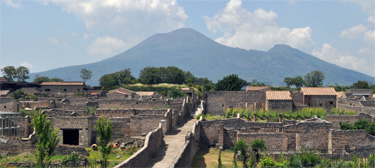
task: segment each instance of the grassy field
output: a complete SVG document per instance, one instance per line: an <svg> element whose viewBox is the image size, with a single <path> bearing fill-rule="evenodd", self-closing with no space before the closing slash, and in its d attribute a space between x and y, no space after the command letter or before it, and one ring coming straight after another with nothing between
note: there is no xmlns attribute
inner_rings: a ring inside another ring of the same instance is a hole
<svg viewBox="0 0 375 168"><path fill-rule="evenodd" d="M193 167L208 167L206 168L217 167L218 165L218 161L219 149L214 148L211 148L207 149L199 150L195 155L193 159L192 166ZM233 154L234 152L230 150L223 150L221 154L222 163L224 168L231 168L233 164ZM242 163L239 160L237 163L238 167L243 167Z"/></svg>
<svg viewBox="0 0 375 168"><path fill-rule="evenodd" d="M130 157L133 154L139 150L141 148L132 148L125 150L119 148L117 149L113 149L108 159L110 163L109 167L113 167L118 164ZM34 163L36 161L35 157L32 153L28 152L27 152L14 156L12 156L0 157L0 163L15 162L24 162L26 161ZM100 160L101 159L101 155L99 151L93 151L89 146L88 148L84 148L89 152L89 156L86 157L89 163L90 163L90 167L100 167L100 163L96 163L96 160ZM57 155L52 157L51 162L54 163L61 163L62 159L68 155ZM119 156L119 158L116 157Z"/></svg>

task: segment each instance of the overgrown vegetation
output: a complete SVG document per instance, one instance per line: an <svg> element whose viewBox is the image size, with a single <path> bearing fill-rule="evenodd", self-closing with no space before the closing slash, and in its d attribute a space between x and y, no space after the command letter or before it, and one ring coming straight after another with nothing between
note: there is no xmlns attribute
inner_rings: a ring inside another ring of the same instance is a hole
<svg viewBox="0 0 375 168"><path fill-rule="evenodd" d="M21 108L19 111L20 115L23 117L28 115L29 116L33 116L38 112L35 110L26 110Z"/></svg>
<svg viewBox="0 0 375 168"><path fill-rule="evenodd" d="M98 119L96 123L97 123L95 127L98 132L98 148L101 153L102 158L101 161L101 167L107 167L108 165L108 157L111 152L112 146L107 144L110 144L111 139L112 135L112 124L109 119L106 120L102 115L101 118Z"/></svg>
<svg viewBox="0 0 375 168"><path fill-rule="evenodd" d="M28 95L24 90L20 89L17 90L13 92L12 91L11 97L15 98L13 99L22 100L35 100L37 99L35 95Z"/></svg>
<svg viewBox="0 0 375 168"><path fill-rule="evenodd" d="M341 122L339 123L342 130L350 130L363 129L368 133L374 136L375 136L375 121L371 122L367 120L361 119L352 124Z"/></svg>
<svg viewBox="0 0 375 168"><path fill-rule="evenodd" d="M53 130L51 124L50 119L49 121L46 117L46 113L42 114L41 110L39 113L35 113L32 121L32 125L34 128L36 135L38 138L38 140L36 144L37 148L34 153L36 159L37 167L48 167L51 162L51 157L55 155L54 151L61 138L59 137L58 136L58 130Z"/></svg>
<svg viewBox="0 0 375 168"><path fill-rule="evenodd" d="M85 112L86 115L92 114L96 114L96 112L97 106L87 106Z"/></svg>

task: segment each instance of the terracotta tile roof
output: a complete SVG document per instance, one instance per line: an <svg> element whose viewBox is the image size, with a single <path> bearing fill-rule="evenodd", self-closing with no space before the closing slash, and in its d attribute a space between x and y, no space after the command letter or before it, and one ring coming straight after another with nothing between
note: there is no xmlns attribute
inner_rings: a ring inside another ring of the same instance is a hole
<svg viewBox="0 0 375 168"><path fill-rule="evenodd" d="M63 86L68 86L66 85L72 86L76 86L85 85L85 83L83 82L44 82L40 84L43 85L48 85Z"/></svg>
<svg viewBox="0 0 375 168"><path fill-rule="evenodd" d="M301 89L301 93L302 91L304 95L337 95L337 94L334 88L332 87L304 87L302 88Z"/></svg>
<svg viewBox="0 0 375 168"><path fill-rule="evenodd" d="M0 90L0 95L7 95L8 94L10 90Z"/></svg>
<svg viewBox="0 0 375 168"><path fill-rule="evenodd" d="M266 99L269 100L292 100L292 97L289 91L267 91L266 94Z"/></svg>
<svg viewBox="0 0 375 168"><path fill-rule="evenodd" d="M346 96L345 92L336 92L339 99L341 97L346 98Z"/></svg>
<svg viewBox="0 0 375 168"><path fill-rule="evenodd" d="M190 90L190 88L183 88L180 90L187 91L185 90Z"/></svg>
<svg viewBox="0 0 375 168"><path fill-rule="evenodd" d="M255 91L266 90L270 90L270 87L266 86L258 86L260 87L256 86L247 86L246 89L246 91Z"/></svg>
<svg viewBox="0 0 375 168"><path fill-rule="evenodd" d="M156 93L154 92L136 92L137 95L144 96L152 96Z"/></svg>

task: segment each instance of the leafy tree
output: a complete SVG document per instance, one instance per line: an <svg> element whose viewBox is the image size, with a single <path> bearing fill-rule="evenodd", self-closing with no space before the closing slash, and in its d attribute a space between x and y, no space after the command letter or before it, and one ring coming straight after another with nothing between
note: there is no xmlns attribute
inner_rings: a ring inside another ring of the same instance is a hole
<svg viewBox="0 0 375 168"><path fill-rule="evenodd" d="M247 83L248 86L267 86L265 84L260 82L256 79L253 79L255 80L251 80L253 81L248 83L244 80L242 80L246 83Z"/></svg>
<svg viewBox="0 0 375 168"><path fill-rule="evenodd" d="M195 84L195 81L196 77L194 77L194 75L189 71L188 70L185 74L185 84L189 84L190 83Z"/></svg>
<svg viewBox="0 0 375 168"><path fill-rule="evenodd" d="M80 72L80 78L86 82L86 81L91 79L92 75L93 77L92 71L89 70L85 68L82 68Z"/></svg>
<svg viewBox="0 0 375 168"><path fill-rule="evenodd" d="M27 99L28 98L28 94L23 90L21 89L19 89L15 91L11 94L11 98L12 96L13 98L18 100L19 99Z"/></svg>
<svg viewBox="0 0 375 168"><path fill-rule="evenodd" d="M51 124L50 119L49 121L46 117L46 113L43 114L40 110L39 113L35 113L32 121L32 125L34 128L36 135L38 138L38 140L36 144L37 148L34 154L36 158L37 163L37 167L47 167L50 163L51 158L55 155L54 151L61 138L59 137L58 136L58 130L53 130Z"/></svg>
<svg viewBox="0 0 375 168"><path fill-rule="evenodd" d="M7 79L9 81L14 81L13 77L14 78L15 78L17 71L15 67L13 66L7 66L3 68L2 67L1 71L3 74L3 78Z"/></svg>
<svg viewBox="0 0 375 168"><path fill-rule="evenodd" d="M101 167L107 167L108 158L111 151L111 145L107 145L110 143L112 135L112 124L108 118L107 120L102 116L97 120L97 124L95 127L98 132L98 140L99 142L98 147L102 157L101 163Z"/></svg>
<svg viewBox="0 0 375 168"><path fill-rule="evenodd" d="M298 87L298 89L301 88L303 86L304 82L303 78L300 76L298 76L294 78L293 81L293 82L297 89Z"/></svg>
<svg viewBox="0 0 375 168"><path fill-rule="evenodd" d="M178 68L173 66L168 66L170 67L158 67L160 68L154 67L147 67L141 70L139 79L141 83L146 84L155 84L164 83L181 84L186 83L185 79L187 75L188 76L190 81L192 80L193 76L190 72L186 73L182 70Z"/></svg>
<svg viewBox="0 0 375 168"><path fill-rule="evenodd" d="M248 157L247 156L247 152L248 146L246 142L244 141L246 140L241 139L239 140L238 140L235 146L235 147L237 150L238 151L239 151L243 159L243 166L244 168L247 167L246 161Z"/></svg>
<svg viewBox="0 0 375 168"><path fill-rule="evenodd" d="M284 78L284 82L286 83L288 87L292 86L294 83L294 82L293 78L289 77L285 77L287 78Z"/></svg>
<svg viewBox="0 0 375 168"><path fill-rule="evenodd" d="M25 82L27 78L28 79L30 78L29 75L29 69L23 66L19 66L16 70L16 73L15 78L17 78L17 81L20 82Z"/></svg>
<svg viewBox="0 0 375 168"><path fill-rule="evenodd" d="M143 68L140 72L139 81L144 84L156 84L161 83L160 71L159 68L153 67L145 67L147 68Z"/></svg>
<svg viewBox="0 0 375 168"><path fill-rule="evenodd" d="M325 77L324 76L323 72L315 70L316 71L313 71L305 75L304 78L305 85L309 87L318 87L323 85L323 81Z"/></svg>
<svg viewBox="0 0 375 168"><path fill-rule="evenodd" d="M243 79L239 78L237 74L233 74L226 76L221 80L219 80L215 86L215 90L218 91L237 91L241 90L241 89L246 83Z"/></svg>
<svg viewBox="0 0 375 168"><path fill-rule="evenodd" d="M7 79L9 81L14 81L14 79L17 79L18 82L25 82L27 78L28 80L29 78L29 70L28 68L23 66L18 66L20 67L16 68L12 66L8 66L3 68L2 67L1 71L4 75L3 74L3 78Z"/></svg>
<svg viewBox="0 0 375 168"><path fill-rule="evenodd" d="M262 150L266 150L267 148L264 140L254 139L251 144L252 151L256 153L256 162L259 162L259 151Z"/></svg>
<svg viewBox="0 0 375 168"><path fill-rule="evenodd" d="M350 87L353 89L370 89L370 85L369 84L367 81L359 81L355 83L352 83L354 84Z"/></svg>
<svg viewBox="0 0 375 168"><path fill-rule="evenodd" d="M44 82L63 82L64 80L57 78L51 78L44 76L39 76L37 75L33 82L35 83L39 83L40 84Z"/></svg>
<svg viewBox="0 0 375 168"><path fill-rule="evenodd" d="M100 86L104 87L102 88L108 90L113 89L113 88L122 84L131 84L135 79L131 73L130 69L128 68L111 74L106 74L101 77L99 81L100 82Z"/></svg>

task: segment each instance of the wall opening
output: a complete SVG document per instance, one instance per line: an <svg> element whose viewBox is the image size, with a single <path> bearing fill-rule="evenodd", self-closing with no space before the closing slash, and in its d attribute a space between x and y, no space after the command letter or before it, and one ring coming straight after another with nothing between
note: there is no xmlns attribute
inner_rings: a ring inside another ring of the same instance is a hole
<svg viewBox="0 0 375 168"><path fill-rule="evenodd" d="M63 130L63 144L74 145L79 145L79 130L77 129L70 129L68 130Z"/></svg>

